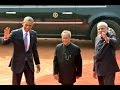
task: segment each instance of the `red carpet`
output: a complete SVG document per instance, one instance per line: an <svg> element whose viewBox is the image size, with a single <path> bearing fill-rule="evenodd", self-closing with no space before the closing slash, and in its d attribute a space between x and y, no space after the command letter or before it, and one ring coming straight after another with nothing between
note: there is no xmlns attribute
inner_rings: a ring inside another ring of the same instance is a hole
<svg viewBox="0 0 120 90"><path fill-rule="evenodd" d="M83 68L83 73L81 78L77 79L76 83L73 85L98 85L98 83L97 79L94 79L92 75L93 71L92 73L92 64L86 64L88 65L84 65ZM35 80L37 86L38 85L62 85L56 81L53 76L54 75L45 75L47 76L40 77ZM120 85L120 72L117 72L116 75L115 81L115 85ZM120 67L120 59L119 61L120 58L117 60ZM26 83L24 82L22 82L22 85L26 85Z"/></svg>

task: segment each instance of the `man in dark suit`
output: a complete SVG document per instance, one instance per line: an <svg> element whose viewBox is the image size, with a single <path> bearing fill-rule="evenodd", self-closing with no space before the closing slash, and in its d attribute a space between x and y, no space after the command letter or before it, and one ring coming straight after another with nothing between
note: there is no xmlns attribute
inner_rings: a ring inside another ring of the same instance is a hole
<svg viewBox="0 0 120 90"><path fill-rule="evenodd" d="M54 58L53 63L53 74L55 79L59 81L59 83L61 83L63 85L73 85L76 81L76 77L77 79L82 76L82 62L81 51L79 47L80 46L74 45L76 44L71 43L71 32L67 30L65 30L61 33L62 41L64 43L61 43L56 46Z"/></svg>
<svg viewBox="0 0 120 90"><path fill-rule="evenodd" d="M40 72L40 62L38 53L37 48L37 39L36 32L33 30L32 29L34 22L33 18L29 16L25 17L22 24L23 26L24 27L14 30L13 29L9 35L10 29L9 27L5 28L4 33L3 44L6 45L12 42L14 49L12 57L10 63L11 69L13 72L12 81L12 85L20 85L22 76L23 72L24 73L27 85L35 85L34 78L34 61L35 63L37 68L37 72Z"/></svg>
<svg viewBox="0 0 120 90"><path fill-rule="evenodd" d="M114 85L115 75L116 72L120 71L116 60L115 50L115 46L117 42L116 38L116 34L113 29L108 27L107 23L103 22L99 22L97 25L97 33L98 33L96 38L95 41L95 50L94 61L93 76L94 78L98 78L99 84L100 85Z"/></svg>

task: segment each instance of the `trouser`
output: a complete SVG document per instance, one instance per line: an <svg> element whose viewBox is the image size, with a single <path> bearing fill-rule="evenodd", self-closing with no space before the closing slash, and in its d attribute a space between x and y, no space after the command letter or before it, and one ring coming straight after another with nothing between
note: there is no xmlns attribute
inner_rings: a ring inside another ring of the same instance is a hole
<svg viewBox="0 0 120 90"><path fill-rule="evenodd" d="M73 85L73 83L60 83L63 85Z"/></svg>
<svg viewBox="0 0 120 90"><path fill-rule="evenodd" d="M115 77L115 73L110 73L104 76L98 76L98 79L99 85L114 85Z"/></svg>
<svg viewBox="0 0 120 90"><path fill-rule="evenodd" d="M27 85L35 85L34 80L34 72L32 72L27 62L26 61L25 66L22 72L21 73L17 73L13 72L12 85L20 85L22 76L23 72L24 73Z"/></svg>
<svg viewBox="0 0 120 90"><path fill-rule="evenodd" d="M62 85L73 85L75 83L73 82L61 82Z"/></svg>

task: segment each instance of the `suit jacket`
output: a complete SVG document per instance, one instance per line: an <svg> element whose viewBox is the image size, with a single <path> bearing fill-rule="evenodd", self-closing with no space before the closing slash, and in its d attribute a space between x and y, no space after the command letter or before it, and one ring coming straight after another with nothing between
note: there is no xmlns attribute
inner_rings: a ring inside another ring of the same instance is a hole
<svg viewBox="0 0 120 90"><path fill-rule="evenodd" d="M107 74L110 73L114 73L119 71L119 69L116 59L115 50L115 46L117 42L116 37L114 34L110 34L108 31L107 35L109 38L109 43L105 43L105 41L101 38L98 36L96 37L95 42L95 49L94 64L93 71L94 71L96 72L98 76L102 76Z"/></svg>
<svg viewBox="0 0 120 90"><path fill-rule="evenodd" d="M66 47L65 48L62 42L61 44L59 44L56 46L54 59L53 62L54 73L53 71L54 76L56 74L60 75L59 76L59 82L62 83L67 83L65 84L74 83L76 80L76 76L82 76L82 60L80 52L81 52L80 48L76 45L72 43Z"/></svg>
<svg viewBox="0 0 120 90"><path fill-rule="evenodd" d="M34 61L36 65L37 64L40 64L39 55L38 56L37 45L37 41L36 32L33 30L30 31L30 46L28 51L26 52L25 50L23 36L22 28L14 30L13 30L10 35L10 38L8 40L4 40L3 44L6 45L12 42L14 48L12 57L10 63L9 67L10 65L12 70L13 71L17 73L20 73L23 69L26 61L27 61L30 68L34 73Z"/></svg>

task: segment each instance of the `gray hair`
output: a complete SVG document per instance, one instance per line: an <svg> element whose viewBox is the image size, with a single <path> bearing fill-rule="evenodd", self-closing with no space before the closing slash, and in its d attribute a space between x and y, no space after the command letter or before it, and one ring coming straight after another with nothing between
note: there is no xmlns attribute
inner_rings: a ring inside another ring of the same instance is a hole
<svg viewBox="0 0 120 90"><path fill-rule="evenodd" d="M108 28L108 26L106 22L100 22L97 24L97 28L101 26L106 26L104 27Z"/></svg>
<svg viewBox="0 0 120 90"><path fill-rule="evenodd" d="M68 30L64 30L61 34L61 36L66 33L71 37L71 32Z"/></svg>
<svg viewBox="0 0 120 90"><path fill-rule="evenodd" d="M29 22L34 23L34 19L32 17L28 16L26 16L23 21L24 22Z"/></svg>

